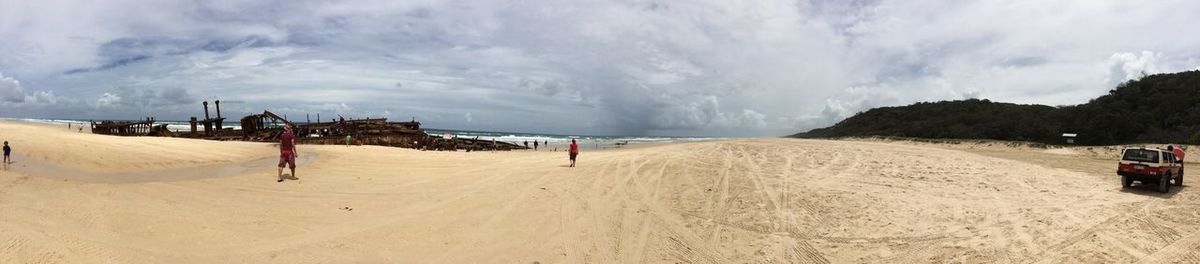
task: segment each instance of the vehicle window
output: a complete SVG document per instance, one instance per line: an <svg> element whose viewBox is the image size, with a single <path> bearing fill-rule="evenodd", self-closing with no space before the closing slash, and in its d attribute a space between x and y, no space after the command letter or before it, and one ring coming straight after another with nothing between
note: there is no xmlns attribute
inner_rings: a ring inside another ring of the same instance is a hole
<svg viewBox="0 0 1200 264"><path fill-rule="evenodd" d="M1164 158L1165 162L1170 163L1174 163L1175 159L1173 153L1168 153L1164 152Z"/></svg>
<svg viewBox="0 0 1200 264"><path fill-rule="evenodd" d="M1159 162L1159 151L1140 149L1127 149L1124 154L1122 159L1131 161L1150 162Z"/></svg>

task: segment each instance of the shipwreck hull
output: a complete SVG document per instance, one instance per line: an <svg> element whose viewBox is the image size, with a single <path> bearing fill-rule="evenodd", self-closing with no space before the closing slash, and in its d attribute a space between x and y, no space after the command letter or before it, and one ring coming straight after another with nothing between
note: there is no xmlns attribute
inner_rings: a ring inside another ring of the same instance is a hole
<svg viewBox="0 0 1200 264"><path fill-rule="evenodd" d="M165 124L155 125L153 117L142 121L112 121L92 122L93 133L100 134L126 136L152 136L177 137L216 140L230 140L260 142L278 142L284 126L293 126L297 144L326 145L371 145L397 147L427 150L466 150L470 151L527 149L515 144L463 138L435 136L428 135L417 120L405 122L388 122L387 118L361 119L346 119L342 118L328 122L304 123L295 123L270 111L246 116L240 119L241 129L223 128L225 118L221 116L220 101L216 101L217 118L209 117L207 100L204 104L205 117L202 121L193 116L190 121L191 131L172 132L168 130ZM346 142L349 135L350 142Z"/></svg>

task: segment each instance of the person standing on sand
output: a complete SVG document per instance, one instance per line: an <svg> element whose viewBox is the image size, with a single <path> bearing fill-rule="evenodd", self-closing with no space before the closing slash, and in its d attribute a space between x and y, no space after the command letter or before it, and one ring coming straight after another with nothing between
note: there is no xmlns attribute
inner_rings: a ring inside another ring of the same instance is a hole
<svg viewBox="0 0 1200 264"><path fill-rule="evenodd" d="M1168 145L1168 150L1173 152L1172 153L1177 157L1177 159L1181 161L1184 160L1185 153L1184 152L1181 148L1177 147L1173 147L1172 145Z"/></svg>
<svg viewBox="0 0 1200 264"><path fill-rule="evenodd" d="M291 171L291 179L298 179L295 175L295 157L298 155L295 147L295 139L293 131L290 124L285 124L284 131L280 136L280 152L281 150L280 160L278 166L278 178L277 182L283 182L284 180L282 173L285 164L288 165Z"/></svg>
<svg viewBox="0 0 1200 264"><path fill-rule="evenodd" d="M538 150L539 142L535 140L534 143L534 151L537 151Z"/></svg>
<svg viewBox="0 0 1200 264"><path fill-rule="evenodd" d="M3 144L3 158L4 168L7 169L8 164L12 163L11 162L11 158L10 156L12 148L9 145L8 141L4 141Z"/></svg>
<svg viewBox="0 0 1200 264"><path fill-rule="evenodd" d="M572 139L569 149L570 168L571 167L575 167L576 161L579 151L578 146L575 139Z"/></svg>

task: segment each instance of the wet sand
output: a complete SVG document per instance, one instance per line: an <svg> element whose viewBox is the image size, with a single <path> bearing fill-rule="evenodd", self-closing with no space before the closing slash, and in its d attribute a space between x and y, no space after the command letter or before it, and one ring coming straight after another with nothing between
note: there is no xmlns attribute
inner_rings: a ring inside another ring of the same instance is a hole
<svg viewBox="0 0 1200 264"><path fill-rule="evenodd" d="M42 163L50 170L0 170L0 263L226 263L352 263L356 262L483 263L709 263L774 262L797 263L869 263L1186 262L1200 260L1200 196L1186 186L1161 195L1146 188L1121 189L1113 159L1083 150L1045 151L999 145L968 147L962 145L891 142L766 139L681 143L584 152L577 168L568 168L564 152L431 152L371 146L301 146L300 154L314 157L299 167L299 180L275 182L272 144L157 138L123 138L75 133L50 126L0 122L0 139L12 141L21 158L16 165ZM143 175L129 181L107 179L123 173L193 171L188 177ZM226 173L211 173L191 168L234 167Z"/></svg>

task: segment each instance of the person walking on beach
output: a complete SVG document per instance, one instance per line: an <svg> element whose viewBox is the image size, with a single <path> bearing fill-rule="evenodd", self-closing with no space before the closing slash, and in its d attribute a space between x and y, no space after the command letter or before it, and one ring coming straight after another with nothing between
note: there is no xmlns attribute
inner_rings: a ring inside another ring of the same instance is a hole
<svg viewBox="0 0 1200 264"><path fill-rule="evenodd" d="M529 141L525 140L527 141L522 142L524 143L524 147L527 149L529 149Z"/></svg>
<svg viewBox="0 0 1200 264"><path fill-rule="evenodd" d="M10 156L12 148L9 145L8 141L4 141L3 144L3 158L4 168L7 169L8 164L12 163L11 162L11 158Z"/></svg>
<svg viewBox="0 0 1200 264"><path fill-rule="evenodd" d="M571 143L569 147L569 151L570 167L575 167L576 161L577 155L578 157L579 151L578 146L575 139L572 139Z"/></svg>
<svg viewBox="0 0 1200 264"><path fill-rule="evenodd" d="M535 140L534 143L534 151L537 151L538 150L539 142Z"/></svg>
<svg viewBox="0 0 1200 264"><path fill-rule="evenodd" d="M295 158L297 154L295 146L295 138L291 124L285 124L284 131L280 136L280 159L278 165L278 178L277 182L283 182L284 178L282 172L285 165L288 165L291 171L291 179L298 179L295 175Z"/></svg>

